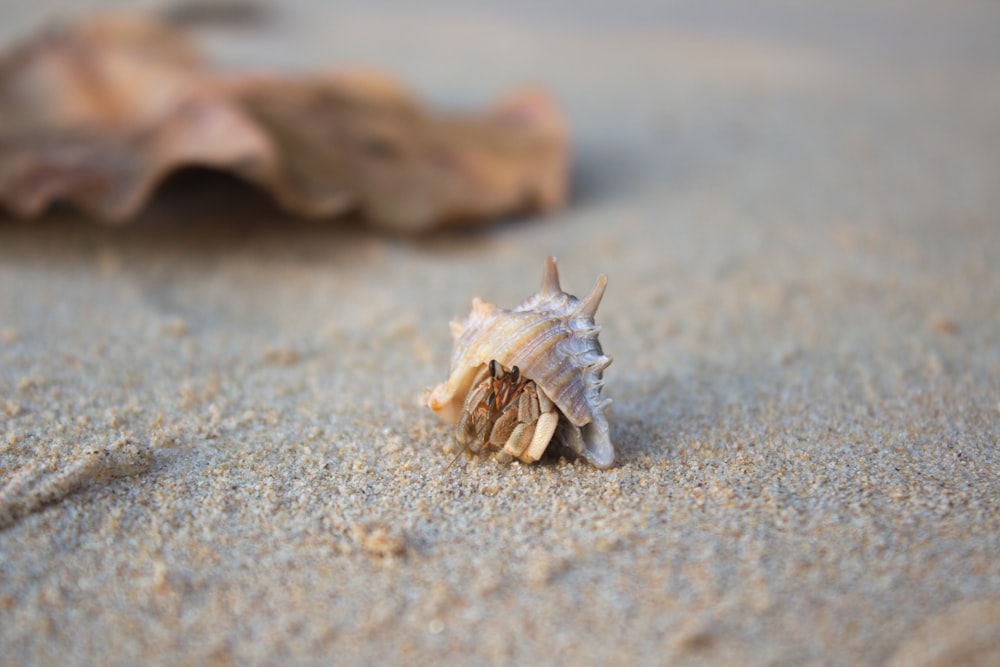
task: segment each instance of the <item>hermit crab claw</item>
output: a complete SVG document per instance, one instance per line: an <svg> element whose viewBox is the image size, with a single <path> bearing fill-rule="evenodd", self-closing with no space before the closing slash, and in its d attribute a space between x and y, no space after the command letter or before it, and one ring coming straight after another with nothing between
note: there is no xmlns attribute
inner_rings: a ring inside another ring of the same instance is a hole
<svg viewBox="0 0 1000 667"><path fill-rule="evenodd" d="M606 410L611 401L601 397L604 370L612 363L612 357L604 354L598 339L600 329L594 319L607 285L607 276L600 276L591 291L582 300L562 290L554 257L545 260L540 291L510 311L475 298L471 314L464 320L451 323L454 342L449 378L432 390L427 405L449 423L458 425L457 438L469 451L495 450L499 460L536 461L554 439L601 469L613 466L616 452L610 438Z"/></svg>

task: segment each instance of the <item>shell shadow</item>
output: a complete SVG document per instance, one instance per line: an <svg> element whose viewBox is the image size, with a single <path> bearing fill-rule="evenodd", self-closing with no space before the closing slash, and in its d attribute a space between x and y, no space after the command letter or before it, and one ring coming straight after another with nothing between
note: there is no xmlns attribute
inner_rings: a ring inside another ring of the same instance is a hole
<svg viewBox="0 0 1000 667"><path fill-rule="evenodd" d="M57 206L38 219L16 220L0 212L0 255L12 261L52 266L106 249L133 256L155 257L164 261L177 257L209 263L235 248L271 255L284 253L294 255L334 251L348 259L353 255L353 246L370 236L359 220L350 218L320 223L297 220L280 211L261 191L236 177L209 169L190 168L175 173L160 186L149 203L134 219L122 224L101 224L66 206Z"/></svg>

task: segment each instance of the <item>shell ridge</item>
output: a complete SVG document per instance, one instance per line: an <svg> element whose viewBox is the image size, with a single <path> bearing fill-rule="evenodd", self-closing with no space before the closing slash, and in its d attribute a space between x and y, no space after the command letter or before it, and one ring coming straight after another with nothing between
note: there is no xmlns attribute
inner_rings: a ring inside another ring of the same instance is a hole
<svg viewBox="0 0 1000 667"><path fill-rule="evenodd" d="M564 292L560 292L552 294L536 294L521 302L513 311L518 312L535 312L555 317L566 318L576 310L578 299L572 295Z"/></svg>
<svg viewBox="0 0 1000 667"><path fill-rule="evenodd" d="M517 364L524 376L537 381L539 378L532 377L533 371L538 365L535 360L541 357L544 350L547 346L552 345L551 341L555 338L565 337L566 332L557 331L545 326L545 321L531 321L526 317L525 326L516 332L498 351L503 351L501 363L509 367Z"/></svg>

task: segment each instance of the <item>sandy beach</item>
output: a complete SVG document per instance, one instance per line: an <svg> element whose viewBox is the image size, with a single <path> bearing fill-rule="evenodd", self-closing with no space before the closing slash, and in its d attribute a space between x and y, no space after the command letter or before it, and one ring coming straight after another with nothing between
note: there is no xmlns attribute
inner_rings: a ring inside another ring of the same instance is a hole
<svg viewBox="0 0 1000 667"><path fill-rule="evenodd" d="M388 3L372 6L298 0L235 12L244 19L195 27L197 42L221 66L306 71L353 63L388 69L437 106L480 107L515 85L540 84L563 105L573 131L573 196L565 210L470 231L409 237L375 232L358 220L294 221L249 187L219 174L186 173L168 182L139 218L124 227L96 224L63 207L28 222L0 214L0 665L80 664L993 665L1000 663L1000 26L1000 8L987 2L785 3L626 2L596 10L570 3ZM598 317L604 349L616 359L604 375L619 463L610 471L562 458L531 465L459 457L452 431L423 405L425 392L448 374L451 318L467 315L474 296L509 307L538 290L545 256L557 255L564 289L583 296L602 272L610 281ZM93 3L49 2L0 8L0 46Z"/></svg>

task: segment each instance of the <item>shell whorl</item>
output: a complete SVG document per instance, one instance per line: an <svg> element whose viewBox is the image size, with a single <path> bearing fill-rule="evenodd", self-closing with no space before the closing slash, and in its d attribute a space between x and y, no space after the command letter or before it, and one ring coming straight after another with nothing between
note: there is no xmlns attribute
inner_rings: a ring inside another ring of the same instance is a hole
<svg viewBox="0 0 1000 667"><path fill-rule="evenodd" d="M552 400L569 422L582 429L585 457L599 467L609 467L614 461L614 449L609 437L607 420L604 411L610 400L600 398L604 370L613 360L604 354L598 339L600 328L593 319L605 291L607 278L602 274L587 297L580 299L563 291L560 285L555 259L550 257L545 260L541 290L510 311L474 298L472 311L466 320L452 323L452 333L455 338L449 378L432 392L428 405L450 423L458 421L464 398L470 389L476 373L493 358L508 368L518 366L523 377L533 380Z"/></svg>

